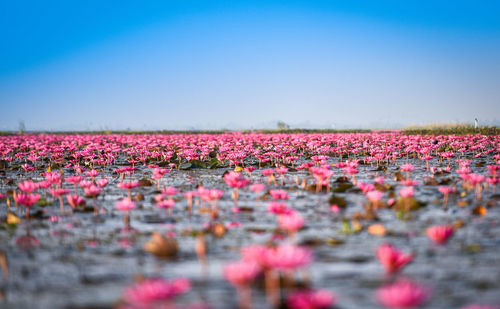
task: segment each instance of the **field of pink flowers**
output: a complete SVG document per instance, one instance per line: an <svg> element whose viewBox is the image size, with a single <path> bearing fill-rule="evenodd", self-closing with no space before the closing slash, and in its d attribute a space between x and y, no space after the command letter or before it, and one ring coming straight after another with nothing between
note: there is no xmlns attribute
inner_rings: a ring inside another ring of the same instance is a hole
<svg viewBox="0 0 500 309"><path fill-rule="evenodd" d="M500 304L500 231L497 187L500 173L499 135L406 135L402 133L286 134L235 133L222 134L60 135L41 134L0 136L0 308L346 308L498 308Z"/></svg>

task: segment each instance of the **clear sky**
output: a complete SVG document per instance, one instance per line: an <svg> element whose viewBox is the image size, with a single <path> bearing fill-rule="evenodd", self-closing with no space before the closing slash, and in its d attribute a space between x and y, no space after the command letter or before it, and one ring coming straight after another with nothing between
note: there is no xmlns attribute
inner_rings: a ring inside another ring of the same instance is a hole
<svg viewBox="0 0 500 309"><path fill-rule="evenodd" d="M476 116L482 124L500 124L500 1L410 1L313 1L218 1L214 0L192 1L104 1L27 1L0 1L0 130L16 130L22 120L28 130L117 129L255 128L274 127L278 119L297 127L388 127L441 122L472 122Z"/></svg>

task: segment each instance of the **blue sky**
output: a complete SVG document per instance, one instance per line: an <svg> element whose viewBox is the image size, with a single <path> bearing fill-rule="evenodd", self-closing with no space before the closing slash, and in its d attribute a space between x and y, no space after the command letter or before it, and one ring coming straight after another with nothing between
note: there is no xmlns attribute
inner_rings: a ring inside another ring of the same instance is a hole
<svg viewBox="0 0 500 309"><path fill-rule="evenodd" d="M500 2L490 1L168 1L21 1L0 2L0 130L16 130L21 120L32 130L243 128L274 127L278 119L297 127L398 127L406 125L442 122L472 122L475 116L484 124L500 124Z"/></svg>

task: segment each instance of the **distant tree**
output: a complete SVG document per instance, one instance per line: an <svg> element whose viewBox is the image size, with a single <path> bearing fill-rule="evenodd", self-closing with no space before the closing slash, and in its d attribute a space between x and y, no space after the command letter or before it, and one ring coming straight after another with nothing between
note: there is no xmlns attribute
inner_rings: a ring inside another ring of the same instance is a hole
<svg viewBox="0 0 500 309"><path fill-rule="evenodd" d="M23 135L23 134L25 130L25 124L23 120L19 120L19 135Z"/></svg>
<svg viewBox="0 0 500 309"><path fill-rule="evenodd" d="M284 122L282 121L278 121L277 124L278 129L281 130L286 130L290 129L290 126Z"/></svg>

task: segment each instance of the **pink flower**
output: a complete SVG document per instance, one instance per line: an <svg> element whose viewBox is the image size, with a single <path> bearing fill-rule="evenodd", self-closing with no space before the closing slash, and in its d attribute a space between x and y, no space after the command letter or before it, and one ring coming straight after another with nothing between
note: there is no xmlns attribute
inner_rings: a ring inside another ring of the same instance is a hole
<svg viewBox="0 0 500 309"><path fill-rule="evenodd" d="M252 191L257 193L258 192L264 191L266 189L266 185L262 183L256 183L251 185L250 184L249 189Z"/></svg>
<svg viewBox="0 0 500 309"><path fill-rule="evenodd" d="M80 182L82 180L82 176L68 176L70 177L66 177L65 180L70 183L76 184Z"/></svg>
<svg viewBox="0 0 500 309"><path fill-rule="evenodd" d="M253 262L243 261L231 263L225 265L223 272L225 278L232 284L238 286L242 286L247 285L260 273L260 268L257 263Z"/></svg>
<svg viewBox="0 0 500 309"><path fill-rule="evenodd" d="M69 204L74 208L85 204L85 200L83 198L76 195L66 195L66 198Z"/></svg>
<svg viewBox="0 0 500 309"><path fill-rule="evenodd" d="M246 186L250 183L250 180L243 177L240 173L236 172L228 172L224 177L224 179L227 185L234 188L242 188Z"/></svg>
<svg viewBox="0 0 500 309"><path fill-rule="evenodd" d="M454 232L454 228L450 225L437 225L435 226L429 227L426 232L428 237L436 243L439 244L443 244L447 242L448 238L452 236Z"/></svg>
<svg viewBox="0 0 500 309"><path fill-rule="evenodd" d="M415 166L411 164L404 164L400 167L401 171L408 172L413 171L415 168Z"/></svg>
<svg viewBox="0 0 500 309"><path fill-rule="evenodd" d="M226 224L226 228L231 228L240 227L242 225L241 222L229 222Z"/></svg>
<svg viewBox="0 0 500 309"><path fill-rule="evenodd" d="M379 288L376 293L377 300L387 308L402 309L407 309L419 307L426 301L427 301L431 294L431 290L425 286L406 280L402 280L395 283Z"/></svg>
<svg viewBox="0 0 500 309"><path fill-rule="evenodd" d="M375 186L372 184L367 183L363 182L360 182L358 185L362 192L366 194L367 193L373 190L375 190Z"/></svg>
<svg viewBox="0 0 500 309"><path fill-rule="evenodd" d="M278 218L278 223L280 227L289 231L294 232L298 230L303 227L304 223L304 221L303 217L299 214L295 212L290 212L292 213L280 215Z"/></svg>
<svg viewBox="0 0 500 309"><path fill-rule="evenodd" d="M336 298L333 293L326 290L315 290L317 291L310 290L301 291L295 292L291 294L287 297L287 304L289 308L294 309L322 309L329 308L336 303Z"/></svg>
<svg viewBox="0 0 500 309"><path fill-rule="evenodd" d="M54 196L61 196L69 193L69 189L59 188L55 189L53 189L49 191L50 194Z"/></svg>
<svg viewBox="0 0 500 309"><path fill-rule="evenodd" d="M412 187L403 187L403 188L399 190L399 194L404 198L408 198L413 196L414 194L414 188Z"/></svg>
<svg viewBox="0 0 500 309"><path fill-rule="evenodd" d="M171 196L175 195L179 193L179 190L173 187L169 186L170 187L167 187L162 190L162 194L163 194Z"/></svg>
<svg viewBox="0 0 500 309"><path fill-rule="evenodd" d="M439 192L440 192L444 195L449 195L447 194L454 193L456 191L454 187L446 186L439 186L438 188Z"/></svg>
<svg viewBox="0 0 500 309"><path fill-rule="evenodd" d="M265 257L265 253L268 249L268 247L263 245L250 245L241 248L241 254L244 261L250 262L254 262L258 263L263 268L266 264Z"/></svg>
<svg viewBox="0 0 500 309"><path fill-rule="evenodd" d="M268 212L269 212L280 215L284 214L288 214L292 212L292 211L285 203L279 202L274 201L269 203L267 208Z"/></svg>
<svg viewBox="0 0 500 309"><path fill-rule="evenodd" d="M277 167L275 171L280 174L284 174L288 172L288 168L284 167L279 167L278 169Z"/></svg>
<svg viewBox="0 0 500 309"><path fill-rule="evenodd" d="M476 174L468 174L467 180L471 185L475 186L482 183L484 180L485 182L485 176Z"/></svg>
<svg viewBox="0 0 500 309"><path fill-rule="evenodd" d="M36 203L41 197L40 194L26 194L20 193L22 194L16 194L14 198L16 202L27 207L29 207Z"/></svg>
<svg viewBox="0 0 500 309"><path fill-rule="evenodd" d="M133 188L135 188L139 186L139 182L121 182L117 184L117 188L129 190Z"/></svg>
<svg viewBox="0 0 500 309"><path fill-rule="evenodd" d="M381 263L384 267L387 273L399 272L404 266L412 261L413 257L411 254L406 254L394 247L389 244L384 244L379 246L376 253L377 257Z"/></svg>
<svg viewBox="0 0 500 309"><path fill-rule="evenodd" d="M173 208L175 204L175 202L176 201L168 199L170 200L163 200L157 203L156 206L160 208Z"/></svg>
<svg viewBox="0 0 500 309"><path fill-rule="evenodd" d="M186 292L190 289L190 284L188 280L184 278L179 278L171 281L167 281L163 279L148 279L138 283L131 287L125 289L123 297L126 302L132 305L139 307L150 305L156 302L169 300L177 296Z"/></svg>
<svg viewBox="0 0 500 309"><path fill-rule="evenodd" d="M282 189L278 190L270 190L269 192L273 198L277 200L284 199L288 199L289 197L288 193L284 190L280 190Z"/></svg>
<svg viewBox="0 0 500 309"><path fill-rule="evenodd" d="M330 206L330 210L335 213L338 213L340 210L339 206L336 204L334 204Z"/></svg>
<svg viewBox="0 0 500 309"><path fill-rule="evenodd" d="M98 179L96 182L99 187L104 188L109 183L108 179L104 178L100 178L102 179Z"/></svg>
<svg viewBox="0 0 500 309"><path fill-rule="evenodd" d="M115 207L120 210L125 211L127 211L132 210L136 208L136 204L132 200L128 198L125 198L121 200L116 202Z"/></svg>
<svg viewBox="0 0 500 309"><path fill-rule="evenodd" d="M101 188L97 186L93 185L90 186L84 189L85 196L86 195L91 197L95 197L101 192Z"/></svg>
<svg viewBox="0 0 500 309"><path fill-rule="evenodd" d="M91 186L92 184L93 183L89 180L83 180L79 182L79 186L83 188L87 188Z"/></svg>
<svg viewBox="0 0 500 309"><path fill-rule="evenodd" d="M309 249L289 244L285 244L279 246L275 248L270 248L266 250L265 255L265 259L267 267L276 268L282 270L292 270L304 267L308 265L312 262L312 253Z"/></svg>
<svg viewBox="0 0 500 309"><path fill-rule="evenodd" d="M381 198L383 197L384 193L380 191L376 190L375 190L367 193L366 196L368 199L369 200L374 203L380 201Z"/></svg>
<svg viewBox="0 0 500 309"><path fill-rule="evenodd" d="M27 193L31 193L37 189L38 188L37 184L32 181L28 180L19 183L18 186L20 190Z"/></svg>
<svg viewBox="0 0 500 309"><path fill-rule="evenodd" d="M94 178L98 176L99 174L99 172L97 170L93 169L92 170L86 171L85 174L90 177Z"/></svg>
<svg viewBox="0 0 500 309"><path fill-rule="evenodd" d="M267 176L268 176L268 177L273 175L274 173L274 169L264 169L261 171L262 175Z"/></svg>

